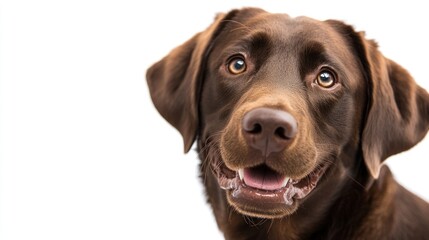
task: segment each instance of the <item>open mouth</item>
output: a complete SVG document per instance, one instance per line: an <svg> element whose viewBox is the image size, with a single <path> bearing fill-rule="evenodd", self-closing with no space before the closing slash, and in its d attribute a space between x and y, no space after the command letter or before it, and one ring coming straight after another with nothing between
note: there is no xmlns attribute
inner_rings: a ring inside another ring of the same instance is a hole
<svg viewBox="0 0 429 240"><path fill-rule="evenodd" d="M316 186L320 179L327 169L327 164L317 166L313 171L306 176L300 179L294 179L287 176L283 175L264 164L253 167L246 168L242 168L237 171L233 171L228 168L223 163L219 164L212 164L212 168L217 178L220 187L229 191L231 200L241 206L251 207L253 212L256 209L261 209L261 211L269 211L270 209L274 212L279 212L279 209L290 209L297 200L305 198ZM262 213L258 215L266 215Z"/></svg>

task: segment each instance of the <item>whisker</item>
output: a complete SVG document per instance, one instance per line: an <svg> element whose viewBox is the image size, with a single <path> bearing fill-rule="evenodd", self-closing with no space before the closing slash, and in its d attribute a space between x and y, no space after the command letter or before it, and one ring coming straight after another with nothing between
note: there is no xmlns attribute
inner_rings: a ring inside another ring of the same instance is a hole
<svg viewBox="0 0 429 240"><path fill-rule="evenodd" d="M211 135L204 140L201 149L198 150L199 155L203 158L200 165L201 177L203 181L203 183L206 183L208 175L211 173L211 164L216 163L215 168L220 168L221 164L223 164L219 161L215 161L220 155L220 151L219 147L217 147L220 137L223 132L222 130Z"/></svg>
<svg viewBox="0 0 429 240"><path fill-rule="evenodd" d="M330 153L328 154L332 157L327 158L323 158L322 161L326 163L330 164L335 167L337 166L337 162L331 159L335 159L335 155L334 153ZM346 171L345 172L346 177L353 181L355 183L360 187L363 189L365 189L365 186L364 186L351 175L350 172Z"/></svg>
<svg viewBox="0 0 429 240"><path fill-rule="evenodd" d="M353 178L347 170L346 172L346 177L348 177L350 179L360 187L363 189L365 189L365 186L360 183L360 182Z"/></svg>
<svg viewBox="0 0 429 240"><path fill-rule="evenodd" d="M212 140L216 137L220 136L223 132L224 131L220 131L218 132L213 134L206 139L205 138L203 146L200 150L199 148L199 153L200 153L206 150L207 147L209 147L210 143L213 143L217 141Z"/></svg>
<svg viewBox="0 0 429 240"><path fill-rule="evenodd" d="M267 233L268 235L270 231L273 226L274 222L274 219L272 219L271 218L270 223L267 229Z"/></svg>

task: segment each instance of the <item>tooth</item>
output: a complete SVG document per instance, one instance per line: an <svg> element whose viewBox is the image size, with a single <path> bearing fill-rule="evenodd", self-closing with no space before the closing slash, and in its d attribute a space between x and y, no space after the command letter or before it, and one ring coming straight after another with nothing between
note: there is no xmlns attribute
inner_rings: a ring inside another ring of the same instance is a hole
<svg viewBox="0 0 429 240"><path fill-rule="evenodd" d="M243 180L244 176L244 169L242 168L243 169L239 169L238 172L240 180Z"/></svg>
<svg viewBox="0 0 429 240"><path fill-rule="evenodd" d="M285 177L282 184L282 187L285 187L289 181L291 179L289 177Z"/></svg>

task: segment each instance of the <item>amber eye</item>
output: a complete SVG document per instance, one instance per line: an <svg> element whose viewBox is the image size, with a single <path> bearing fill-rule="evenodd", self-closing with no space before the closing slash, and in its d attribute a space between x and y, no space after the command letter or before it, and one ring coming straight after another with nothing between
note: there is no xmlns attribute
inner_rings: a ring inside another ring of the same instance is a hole
<svg viewBox="0 0 429 240"><path fill-rule="evenodd" d="M232 74L236 75L245 72L247 67L245 61L243 57L234 57L229 61L227 65L228 71Z"/></svg>
<svg viewBox="0 0 429 240"><path fill-rule="evenodd" d="M329 88L333 87L336 83L335 76L332 72L326 70L322 70L318 75L316 81L316 83L320 86L324 88Z"/></svg>

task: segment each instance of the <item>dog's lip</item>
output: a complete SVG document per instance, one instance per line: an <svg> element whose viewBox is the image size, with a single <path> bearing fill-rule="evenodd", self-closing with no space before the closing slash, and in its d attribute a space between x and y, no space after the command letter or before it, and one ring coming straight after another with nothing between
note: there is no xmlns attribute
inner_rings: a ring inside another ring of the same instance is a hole
<svg viewBox="0 0 429 240"><path fill-rule="evenodd" d="M300 179L294 179L279 174L277 177L278 178L277 183L272 184L262 185L257 181L253 181L256 179L251 179L245 174L250 168L242 168L237 171L234 177L229 178L224 174L222 169L227 169L230 171L226 166L220 167L219 166L214 171L217 177L218 182L221 188L225 190L230 190L232 198L241 202L245 201L248 204L254 204L258 205L262 204L267 207L271 204L276 205L290 206L297 200L305 198L316 186L318 182L328 167L327 163L316 166L314 170L304 177ZM232 177L230 173L228 177Z"/></svg>

